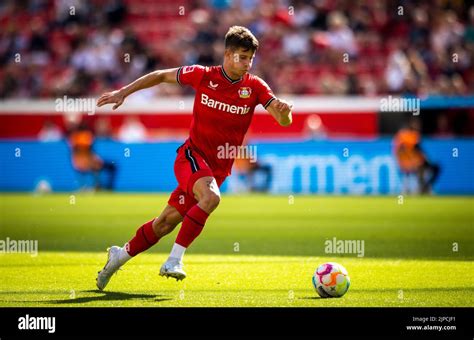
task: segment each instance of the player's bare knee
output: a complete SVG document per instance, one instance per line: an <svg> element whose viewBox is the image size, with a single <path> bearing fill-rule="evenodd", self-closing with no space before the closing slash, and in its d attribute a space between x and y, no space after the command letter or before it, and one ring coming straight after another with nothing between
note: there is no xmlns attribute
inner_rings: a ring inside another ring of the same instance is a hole
<svg viewBox="0 0 474 340"><path fill-rule="evenodd" d="M220 202L220 195L217 194L213 192L210 192L205 195L199 200L199 206L204 210L209 213L216 209L218 206Z"/></svg>
<svg viewBox="0 0 474 340"><path fill-rule="evenodd" d="M156 236L159 236L162 225L164 221L164 219L160 217L156 217L153 222L152 225L153 230Z"/></svg>
<svg viewBox="0 0 474 340"><path fill-rule="evenodd" d="M168 234L173 231L176 226L176 224L168 222L166 222L162 225L161 230L161 237Z"/></svg>
<svg viewBox="0 0 474 340"><path fill-rule="evenodd" d="M160 238L169 233L174 229L174 226L166 220L166 217L161 216L156 218L155 219L152 225L155 235Z"/></svg>
<svg viewBox="0 0 474 340"><path fill-rule="evenodd" d="M175 228L180 222L176 220L177 219L171 216L167 216L165 219L165 221L162 228L164 235L165 235L173 231Z"/></svg>
<svg viewBox="0 0 474 340"><path fill-rule="evenodd" d="M174 229L175 225L170 224L165 222L163 222L159 224L154 229L155 235L159 238L160 238L168 234Z"/></svg>

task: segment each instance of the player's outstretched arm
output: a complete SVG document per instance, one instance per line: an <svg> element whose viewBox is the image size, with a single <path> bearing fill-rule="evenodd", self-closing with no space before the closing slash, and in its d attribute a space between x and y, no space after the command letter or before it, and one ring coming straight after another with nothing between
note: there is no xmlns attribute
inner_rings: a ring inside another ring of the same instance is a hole
<svg viewBox="0 0 474 340"><path fill-rule="evenodd" d="M292 106L291 104L283 100L277 98L271 102L266 109L275 119L281 126L287 126L291 125L292 121L292 111L291 113Z"/></svg>
<svg viewBox="0 0 474 340"><path fill-rule="evenodd" d="M126 97L133 93L143 89L151 87L157 85L161 83L177 83L177 73L179 68L172 68L174 69L158 70L147 74L127 85L118 90L113 91L102 94L98 99L97 106L100 107L106 104L116 104L113 106L113 110L117 109L124 101Z"/></svg>

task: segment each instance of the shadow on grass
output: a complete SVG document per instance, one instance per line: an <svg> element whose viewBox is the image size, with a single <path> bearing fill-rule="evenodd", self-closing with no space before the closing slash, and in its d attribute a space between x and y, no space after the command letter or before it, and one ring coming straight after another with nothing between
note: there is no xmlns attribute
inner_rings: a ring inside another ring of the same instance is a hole
<svg viewBox="0 0 474 340"><path fill-rule="evenodd" d="M432 288L434 287L426 288L421 287L419 288L404 288L377 288L361 289L353 288L348 290L351 295L355 294L378 293L389 293L396 297L401 290L404 294L408 294L427 293L427 292L434 293L442 293L450 292L458 294L463 292L467 292L474 295L474 287L446 287ZM321 299L325 300L328 298L322 298L315 293L315 296L309 296L299 297L296 299L307 300L319 300Z"/></svg>
<svg viewBox="0 0 474 340"><path fill-rule="evenodd" d="M332 257L335 261L354 260L362 261L365 260L388 260L393 261L408 260L431 261L474 261L474 252L472 247L467 248L461 253L453 252L446 254L445 243L439 244L437 242L435 251L426 248L431 242L413 244L411 247L391 247L387 245L381 245L378 249L366 248L365 257L358 257L357 254L329 254L322 251L316 252L313 246L309 247L303 243L298 249L298 247L290 249L277 242L268 242L268 249L262 249L255 245L249 245L246 251L238 254L252 257L267 256L271 257L275 256L282 257L295 257L289 262L298 262L305 258ZM79 254L89 252L104 255L103 250L104 246L97 247L89 244L74 244L63 244L58 248L51 246L44 246L42 249L43 252L62 254L66 252L73 257L75 252ZM224 241L216 239L211 239L210 243L218 245L216 248L204 247L194 249L193 255L222 256L235 255L235 252L230 252L226 249L223 249L218 246ZM32 261L23 261L27 263L7 262L7 261L0 263L0 268L33 267L51 267L50 262L42 263L37 261L35 257L31 257L25 254L10 254L8 255L22 256ZM68 256L63 262L59 261L53 265L56 267L67 267L78 264L75 260L72 264ZM150 250L147 255L160 255L164 261L169 254L159 250ZM102 260L98 262L94 260L93 262L81 263L87 266L103 266ZM140 263L140 265L153 266L157 266L156 262L151 263ZM472 243L470 239L460 240L467 244ZM216 262L229 262L224 258ZM367 247L370 241L365 237ZM195 263L208 263L203 261L196 261ZM243 262L253 261L244 258ZM39 242L44 242L40 237ZM269 264L274 261L268 260ZM105 261L106 256L102 257Z"/></svg>
<svg viewBox="0 0 474 340"><path fill-rule="evenodd" d="M386 293L388 292L393 293L397 293L401 291L405 293L418 293L429 292L433 293L440 292L448 292L459 293L465 291L474 293L474 287L470 286L466 286L464 287L432 287L426 288L422 287L416 288L405 288L401 287L397 288L377 288L357 289L359 288L348 289L353 293Z"/></svg>
<svg viewBox="0 0 474 340"><path fill-rule="evenodd" d="M152 300L152 302L160 302L172 300L172 298L167 298L162 295L148 294L135 294L120 292L103 291L95 290L90 290L79 292L79 293L97 294L94 296L89 296L83 297L73 298L62 300L56 300L50 301L47 303L56 305L69 304L79 304L92 302L107 301L115 301L138 300Z"/></svg>

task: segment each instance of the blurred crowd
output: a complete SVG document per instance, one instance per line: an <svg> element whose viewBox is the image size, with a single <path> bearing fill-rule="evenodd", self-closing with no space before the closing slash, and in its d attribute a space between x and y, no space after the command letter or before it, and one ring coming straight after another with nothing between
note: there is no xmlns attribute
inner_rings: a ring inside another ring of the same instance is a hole
<svg viewBox="0 0 474 340"><path fill-rule="evenodd" d="M334 0L293 1L237 0L170 1L158 0L2 0L0 4L0 98L43 98L63 96L95 96L106 90L118 88L153 70L192 64L212 65L221 63L223 54L223 38L230 25L244 25L250 28L261 42L252 72L264 78L277 93L304 95L378 95L382 94L453 95L474 94L474 6L460 0L366 1ZM175 95L190 94L191 89L164 85L139 94L143 96Z"/></svg>

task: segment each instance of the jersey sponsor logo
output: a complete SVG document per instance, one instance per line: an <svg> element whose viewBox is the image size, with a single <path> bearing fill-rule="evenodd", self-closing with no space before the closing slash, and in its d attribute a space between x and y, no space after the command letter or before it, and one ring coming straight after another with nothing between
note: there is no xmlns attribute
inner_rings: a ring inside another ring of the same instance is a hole
<svg viewBox="0 0 474 340"><path fill-rule="evenodd" d="M238 91L240 98L247 99L245 98L249 98L252 92L252 89L249 87L241 87Z"/></svg>
<svg viewBox="0 0 474 340"><path fill-rule="evenodd" d="M182 73L183 74L185 74L193 71L194 70L194 66L185 66L184 68L183 66Z"/></svg>
<svg viewBox="0 0 474 340"><path fill-rule="evenodd" d="M207 107L234 114L238 114L243 115L249 113L250 109L251 108L246 105L242 106L232 105L209 98L209 96L203 93L201 95L201 104L206 105Z"/></svg>
<svg viewBox="0 0 474 340"><path fill-rule="evenodd" d="M217 88L219 84L215 84L211 81L210 80L208 87L214 90L216 90L216 88Z"/></svg>

